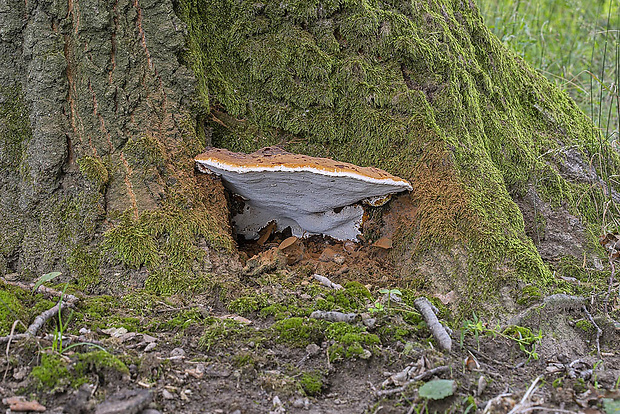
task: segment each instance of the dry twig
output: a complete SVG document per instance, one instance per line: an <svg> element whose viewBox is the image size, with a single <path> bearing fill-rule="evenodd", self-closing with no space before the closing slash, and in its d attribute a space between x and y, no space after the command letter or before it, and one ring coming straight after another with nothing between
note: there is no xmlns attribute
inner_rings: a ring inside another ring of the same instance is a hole
<svg viewBox="0 0 620 414"><path fill-rule="evenodd" d="M600 337L602 336L603 332L601 328L597 325L592 316L587 309L585 305L584 307L583 305L582 310L590 322L591 323L593 324L597 331L596 338L596 343L597 355L599 359L602 359L600 348Z"/></svg>
<svg viewBox="0 0 620 414"><path fill-rule="evenodd" d="M451 349L452 340L444 327L439 321L433 310L433 306L428 299L424 297L420 297L414 301L415 307L419 310L426 322L432 334L437 341L440 348L444 350L450 351Z"/></svg>
<svg viewBox="0 0 620 414"><path fill-rule="evenodd" d="M57 291L54 289L40 285L36 292L40 292L52 296L57 296L61 298L56 305L37 316L31 325L27 328L25 333L21 334L14 334L2 337L0 337L0 343L4 343L34 337L41 327L50 319L63 309L73 307L78 298L76 296ZM1 277L0 278L4 283L19 287L26 290L31 290L34 286L34 284L26 284L19 282L8 281Z"/></svg>

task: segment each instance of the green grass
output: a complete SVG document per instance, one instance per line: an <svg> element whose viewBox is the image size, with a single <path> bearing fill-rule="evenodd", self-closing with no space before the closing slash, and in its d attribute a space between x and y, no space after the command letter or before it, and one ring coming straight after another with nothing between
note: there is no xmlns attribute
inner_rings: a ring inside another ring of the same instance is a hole
<svg viewBox="0 0 620 414"><path fill-rule="evenodd" d="M494 32L503 43L514 50L535 68L558 86L567 91L585 113L590 116L601 131L603 137L618 142L620 125L620 111L618 90L620 61L620 2L612 0L478 0L478 4L487 26Z"/></svg>

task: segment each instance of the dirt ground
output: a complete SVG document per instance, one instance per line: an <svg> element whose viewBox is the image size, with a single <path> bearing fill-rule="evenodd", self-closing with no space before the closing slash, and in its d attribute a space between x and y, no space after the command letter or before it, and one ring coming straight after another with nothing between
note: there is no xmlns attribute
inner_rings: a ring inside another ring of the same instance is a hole
<svg viewBox="0 0 620 414"><path fill-rule="evenodd" d="M282 250L285 235L268 235L263 243L243 245L244 277L232 289L225 282L213 287L209 294L163 298L138 292L119 298L79 294L74 308L63 310L63 326L54 315L35 337L2 342L0 396L6 413L15 396L44 405L46 413L381 413L543 413L620 413L620 333L612 318L596 312L592 320L588 311L601 308L590 299L558 295L535 300L529 308L508 321L479 320L476 316L456 323L450 308L450 295L432 299L438 318L453 329L451 351L442 350L413 303L418 293L410 289L380 289L393 284L385 258L390 239L361 245L316 238L303 241L288 239L291 244ZM16 289L17 274L5 276L3 289ZM355 281L362 268L365 274L378 274L376 280ZM440 390L429 393L422 388L423 384L440 384ZM618 313L617 300L608 303L611 317ZM53 305L59 301L50 288L47 295ZM330 287L314 275L329 275Z"/></svg>

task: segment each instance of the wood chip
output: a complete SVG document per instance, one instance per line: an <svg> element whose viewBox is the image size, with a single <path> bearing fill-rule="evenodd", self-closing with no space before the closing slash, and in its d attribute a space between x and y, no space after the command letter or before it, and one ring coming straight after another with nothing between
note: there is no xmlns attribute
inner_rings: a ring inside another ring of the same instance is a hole
<svg viewBox="0 0 620 414"><path fill-rule="evenodd" d="M36 401L27 401L24 397L16 396L12 397L6 398L2 400L3 404L8 405L10 410L13 412L45 412L47 408Z"/></svg>
<svg viewBox="0 0 620 414"><path fill-rule="evenodd" d="M277 225L275 221L272 221L264 228L259 232L261 234L259 238L256 243L260 246L262 246L269 238L272 233L276 228Z"/></svg>
<svg viewBox="0 0 620 414"><path fill-rule="evenodd" d="M283 250L291 246L295 243L297 242L298 238L294 236L292 236L282 241L278 248L281 250Z"/></svg>

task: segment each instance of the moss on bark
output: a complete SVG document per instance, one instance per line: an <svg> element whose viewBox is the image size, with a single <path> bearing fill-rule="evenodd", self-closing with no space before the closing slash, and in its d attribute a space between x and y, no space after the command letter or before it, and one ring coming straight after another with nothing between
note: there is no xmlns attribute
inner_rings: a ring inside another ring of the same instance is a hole
<svg viewBox="0 0 620 414"><path fill-rule="evenodd" d="M518 295L518 281L544 287L553 281L531 238L526 235L523 215L512 199L532 186L549 204L567 206L568 210L592 225L600 225L602 211L591 206L601 195L597 188L583 189L583 183L567 180L556 154L575 146L586 160L600 148L593 125L567 96L556 88L505 47L486 29L477 8L472 2L436 1L324 1L276 2L228 1L218 2L180 0L176 12L188 26L186 61L196 75L203 106L210 106L214 145L238 151L252 151L267 145L280 144L290 151L329 157L362 165L372 165L409 179L414 188L408 200L415 209L414 223L402 223L396 235L393 259L405 283L427 280L437 289L458 291L465 305L478 295L497 299L500 287L507 286ZM613 170L619 165L614 159Z"/></svg>

